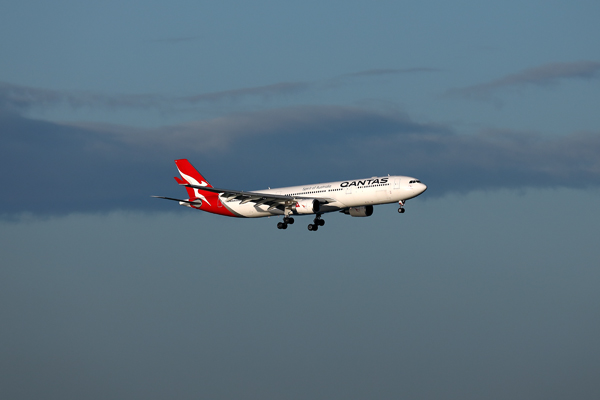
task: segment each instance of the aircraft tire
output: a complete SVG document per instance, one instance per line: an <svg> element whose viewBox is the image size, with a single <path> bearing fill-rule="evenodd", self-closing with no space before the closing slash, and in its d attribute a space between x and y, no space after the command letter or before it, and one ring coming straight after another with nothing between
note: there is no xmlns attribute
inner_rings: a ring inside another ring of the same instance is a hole
<svg viewBox="0 0 600 400"><path fill-rule="evenodd" d="M405 209L403 208L399 208L398 211L400 213L404 213L405 211Z"/></svg>
<svg viewBox="0 0 600 400"><path fill-rule="evenodd" d="M317 224L320 226L324 226L325 222L324 220L320 219L318 221L317 219Z"/></svg>
<svg viewBox="0 0 600 400"><path fill-rule="evenodd" d="M278 223L277 224L277 228L279 229L283 229L283 224L284 223L280 222Z"/></svg>
<svg viewBox="0 0 600 400"><path fill-rule="evenodd" d="M290 217L289 216L287 223L290 224L294 224L294 218Z"/></svg>

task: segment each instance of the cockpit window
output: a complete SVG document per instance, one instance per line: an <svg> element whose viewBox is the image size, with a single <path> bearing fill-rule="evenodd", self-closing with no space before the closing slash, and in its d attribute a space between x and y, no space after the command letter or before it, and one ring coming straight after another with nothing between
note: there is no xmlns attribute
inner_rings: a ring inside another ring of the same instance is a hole
<svg viewBox="0 0 600 400"><path fill-rule="evenodd" d="M409 184L416 183L421 183L420 180L411 180L409 183Z"/></svg>

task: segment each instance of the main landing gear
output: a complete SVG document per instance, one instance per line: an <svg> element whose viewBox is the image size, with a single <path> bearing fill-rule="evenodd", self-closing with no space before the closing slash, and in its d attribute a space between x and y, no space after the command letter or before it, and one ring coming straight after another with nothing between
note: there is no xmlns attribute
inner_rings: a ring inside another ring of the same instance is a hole
<svg viewBox="0 0 600 400"><path fill-rule="evenodd" d="M317 231L319 226L324 226L325 222L322 218L321 220L321 214L317 214L314 220L313 219L313 223L308 225L308 230L311 231ZM290 225L294 223L294 218L290 217L284 217L283 222L278 222L277 224L277 228L280 229L287 229L288 225Z"/></svg>
<svg viewBox="0 0 600 400"><path fill-rule="evenodd" d="M315 222L313 224L309 224L308 226L308 230L311 231L317 231L319 226L324 226L325 222L325 221L320 218L321 216L321 214L317 214L317 215L313 222Z"/></svg>
<svg viewBox="0 0 600 400"><path fill-rule="evenodd" d="M400 200L399 203L400 207L398 208L398 212L400 213L404 213L405 211L404 206L405 202L402 200Z"/></svg>
<svg viewBox="0 0 600 400"><path fill-rule="evenodd" d="M277 228L280 229L287 229L288 224L290 224L290 225L294 223L294 218L292 217L284 217L284 218L283 222L280 222L277 224Z"/></svg>

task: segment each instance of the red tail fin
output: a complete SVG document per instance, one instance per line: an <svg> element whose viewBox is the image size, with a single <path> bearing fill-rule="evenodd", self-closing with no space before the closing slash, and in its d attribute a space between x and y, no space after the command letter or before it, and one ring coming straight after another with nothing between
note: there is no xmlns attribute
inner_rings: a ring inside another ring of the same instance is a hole
<svg viewBox="0 0 600 400"><path fill-rule="evenodd" d="M180 160L175 160L175 162L180 174L183 179L179 179L177 176L175 179L179 184L183 184L188 183L194 185L212 187L208 182L192 165L187 159L178 159ZM187 192L191 199L200 198L204 198L204 196L201 196L198 189L186 187Z"/></svg>

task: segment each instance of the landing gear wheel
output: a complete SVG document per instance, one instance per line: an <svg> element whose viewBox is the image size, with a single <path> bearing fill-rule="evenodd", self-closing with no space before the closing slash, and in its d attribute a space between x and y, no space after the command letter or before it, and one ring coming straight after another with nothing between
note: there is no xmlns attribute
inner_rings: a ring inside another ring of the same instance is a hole
<svg viewBox="0 0 600 400"><path fill-rule="evenodd" d="M400 213L404 213L405 211L405 209L401 207L401 208L398 209L399 214Z"/></svg>
<svg viewBox="0 0 600 400"><path fill-rule="evenodd" d="M322 226L324 226L325 222L324 220L320 219L316 221L315 221L317 225Z"/></svg>
<svg viewBox="0 0 600 400"><path fill-rule="evenodd" d="M314 224L309 224L308 226L308 230L311 231L317 231L318 229L318 225Z"/></svg>
<svg viewBox="0 0 600 400"><path fill-rule="evenodd" d="M285 217L284 219L284 223L290 224L294 224L294 218L290 217Z"/></svg>
<svg viewBox="0 0 600 400"><path fill-rule="evenodd" d="M279 222L277 225L277 228L280 229L287 229L287 224L283 222Z"/></svg>

